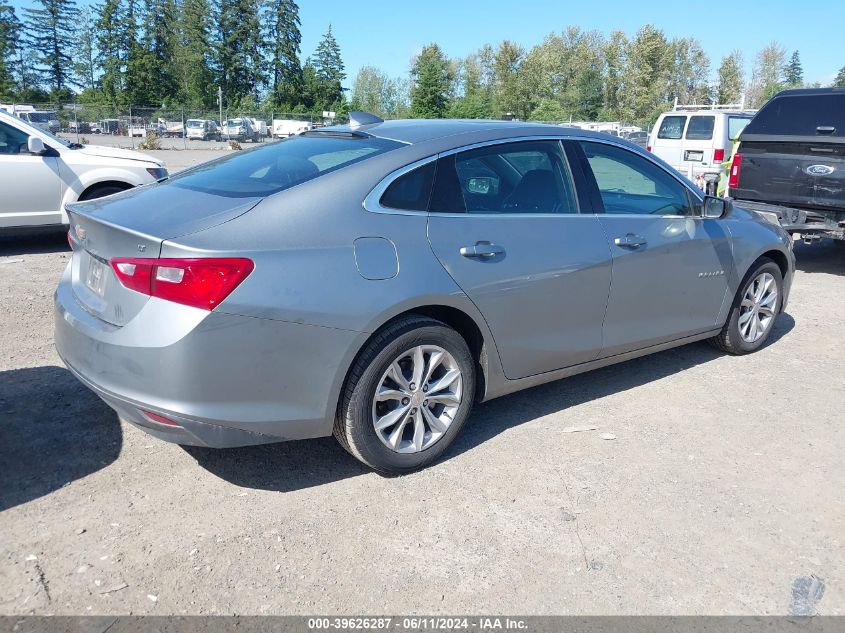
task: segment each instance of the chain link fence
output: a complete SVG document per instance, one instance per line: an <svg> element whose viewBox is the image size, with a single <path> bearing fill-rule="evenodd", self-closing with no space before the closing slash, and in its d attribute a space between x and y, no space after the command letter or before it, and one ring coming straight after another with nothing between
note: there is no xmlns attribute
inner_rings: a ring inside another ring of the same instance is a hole
<svg viewBox="0 0 845 633"><path fill-rule="evenodd" d="M243 109L198 109L162 106L121 106L75 103L30 103L26 104L4 104L3 108L37 126L74 142L85 144L104 144L133 149L139 147L149 149L199 149L229 142L261 142L273 138L282 138L332 122L310 114L281 112L270 109L247 110Z"/></svg>

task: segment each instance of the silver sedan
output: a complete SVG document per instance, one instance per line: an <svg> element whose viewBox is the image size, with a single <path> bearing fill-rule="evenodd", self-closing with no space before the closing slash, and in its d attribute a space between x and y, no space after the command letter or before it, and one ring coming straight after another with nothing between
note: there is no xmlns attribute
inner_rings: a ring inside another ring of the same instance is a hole
<svg viewBox="0 0 845 633"><path fill-rule="evenodd" d="M427 465L444 453L460 431L475 402L705 338L732 355L752 352L764 344L787 300L794 269L790 239L778 226L725 200L708 197L658 159L625 140L581 130L510 122L476 121L383 121L355 112L349 126L321 129L204 164L163 181L100 200L68 206L73 257L56 291L55 345L69 368L128 422L163 440L218 448L334 435L351 454L380 472L402 473Z"/></svg>

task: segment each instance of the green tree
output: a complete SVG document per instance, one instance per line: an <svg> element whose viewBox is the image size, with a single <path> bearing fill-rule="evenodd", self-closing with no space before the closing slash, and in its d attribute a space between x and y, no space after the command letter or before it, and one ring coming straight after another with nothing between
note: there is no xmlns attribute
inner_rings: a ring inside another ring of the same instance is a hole
<svg viewBox="0 0 845 633"><path fill-rule="evenodd" d="M270 83L271 97L276 104L292 107L299 101L302 85L302 69L299 58L301 40L299 10L297 3L293 0L265 0L263 21L265 28L264 42L267 48L268 65L270 74Z"/></svg>
<svg viewBox="0 0 845 633"><path fill-rule="evenodd" d="M215 16L216 20L217 37L214 50L215 56L214 67L224 94L225 106L238 108L248 95L253 102L257 100L263 76L261 65L261 53L263 48L257 0L221 0Z"/></svg>
<svg viewBox="0 0 845 633"><path fill-rule="evenodd" d="M318 84L318 101L317 106L322 109L339 110L339 106L343 104L343 88L342 84L346 77L339 45L333 35L331 25L319 43L312 60Z"/></svg>
<svg viewBox="0 0 845 633"><path fill-rule="evenodd" d="M792 54L789 61L784 68L784 81L787 86L794 87L799 87L803 85L803 70L799 53L796 49Z"/></svg>
<svg viewBox="0 0 845 633"><path fill-rule="evenodd" d="M123 0L105 0L102 4L95 7L98 18L94 25L96 36L95 46L97 53L96 63L100 70L99 85L105 99L110 105L121 102L125 85L125 74L130 45L135 32L134 24L130 25L127 18L127 7Z"/></svg>
<svg viewBox="0 0 845 633"><path fill-rule="evenodd" d="M525 82L521 75L521 67L525 58L525 51L520 45L506 40L501 43L496 51L494 59L495 80L494 101L496 113L500 115L511 113L521 119L527 119L532 108L526 97L524 86Z"/></svg>
<svg viewBox="0 0 845 633"><path fill-rule="evenodd" d="M540 103L532 112L530 116L530 120L545 122L563 122L568 120L569 115L557 101L550 99L543 99Z"/></svg>
<svg viewBox="0 0 845 633"><path fill-rule="evenodd" d="M75 42L73 49L73 67L77 85L85 90L94 91L96 83L97 60L95 27L88 12L84 12L77 26Z"/></svg>
<svg viewBox="0 0 845 633"><path fill-rule="evenodd" d="M717 101L722 104L734 103L738 103L742 97L743 87L743 60L741 51L735 50L723 58L719 67L718 72Z"/></svg>
<svg viewBox="0 0 845 633"><path fill-rule="evenodd" d="M183 0L179 20L179 45L175 53L175 71L179 97L182 104L194 108L209 109L215 102L217 92L211 65L213 55L211 37L212 24L210 6L208 0Z"/></svg>
<svg viewBox="0 0 845 633"><path fill-rule="evenodd" d="M24 8L25 20L25 30L28 47L35 53L36 71L44 83L58 97L66 96L66 92L73 83L73 61L71 53L74 42L75 27L78 17L78 11L74 0L35 0L36 8Z"/></svg>
<svg viewBox="0 0 845 633"><path fill-rule="evenodd" d="M411 116L415 118L443 118L446 114L447 108L449 103L452 80L450 64L437 44L433 43L424 47L414 62L411 72L413 84L411 91Z"/></svg>
<svg viewBox="0 0 845 633"><path fill-rule="evenodd" d="M708 81L710 73L710 61L697 39L692 38L682 38L671 41L672 59L668 100L673 101L676 97L680 104L696 104L709 103L711 95Z"/></svg>
<svg viewBox="0 0 845 633"><path fill-rule="evenodd" d="M749 107L758 108L764 104L768 99L783 88L783 72L786 54L785 50L778 42L772 42L759 52L756 58L751 80L747 92L747 99Z"/></svg>
<svg viewBox="0 0 845 633"><path fill-rule="evenodd" d="M622 119L622 97L624 89L627 60L628 39L624 33L618 30L611 33L603 48L605 73L604 92L604 107L601 118L610 119Z"/></svg>
<svg viewBox="0 0 845 633"><path fill-rule="evenodd" d="M845 87L845 65L839 71L832 84L833 87Z"/></svg>
<svg viewBox="0 0 845 633"><path fill-rule="evenodd" d="M13 6L0 1L0 97L11 98L15 92L16 86L12 70L14 66L14 57L18 47L21 27L21 23L17 17Z"/></svg>
<svg viewBox="0 0 845 633"><path fill-rule="evenodd" d="M669 84L671 66L673 57L673 50L662 31L649 24L639 30L630 45L628 53L628 67L623 109L627 119L640 122L653 121L668 104L667 88Z"/></svg>

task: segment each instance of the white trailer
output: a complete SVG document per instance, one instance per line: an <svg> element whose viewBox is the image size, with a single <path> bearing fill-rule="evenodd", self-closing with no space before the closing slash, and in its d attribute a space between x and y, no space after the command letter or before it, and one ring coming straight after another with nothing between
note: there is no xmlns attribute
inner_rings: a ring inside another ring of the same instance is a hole
<svg viewBox="0 0 845 633"><path fill-rule="evenodd" d="M300 134L313 128L312 124L307 121L282 119L274 119L272 123L272 135L276 138L285 138L293 135Z"/></svg>

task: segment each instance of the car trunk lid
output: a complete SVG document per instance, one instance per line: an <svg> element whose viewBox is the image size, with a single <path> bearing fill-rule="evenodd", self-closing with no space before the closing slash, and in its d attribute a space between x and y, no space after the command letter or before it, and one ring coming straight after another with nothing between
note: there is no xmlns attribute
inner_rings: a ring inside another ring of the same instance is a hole
<svg viewBox="0 0 845 633"><path fill-rule="evenodd" d="M134 190L103 199L67 205L74 254L72 260L72 285L76 299L86 310L106 322L118 327L125 325L143 308L150 297L122 286L110 264L112 258L155 258L159 256L163 241L204 230L238 217L255 206L260 198L231 198L193 191L191 196L174 195L172 187L153 186Z"/></svg>

